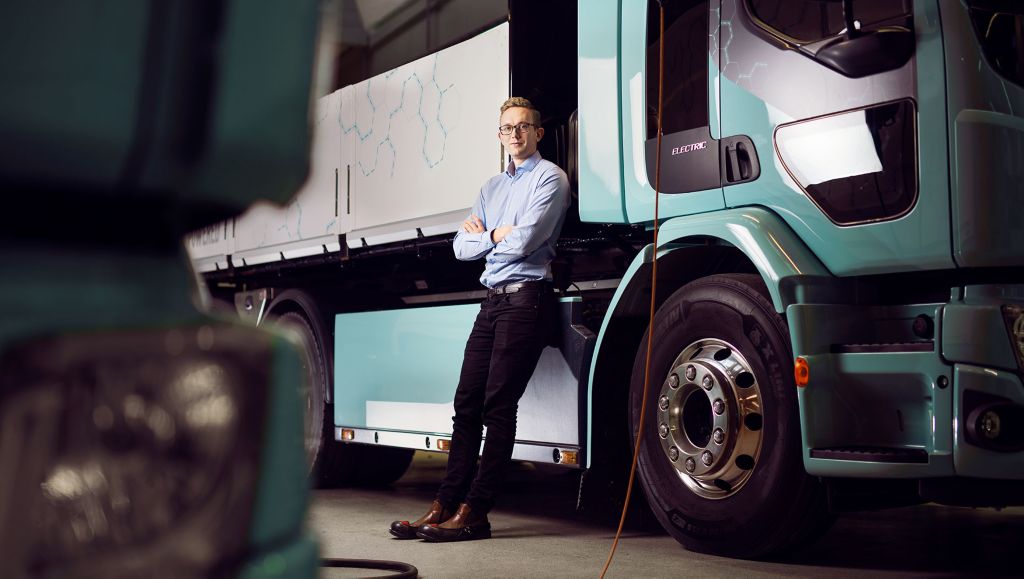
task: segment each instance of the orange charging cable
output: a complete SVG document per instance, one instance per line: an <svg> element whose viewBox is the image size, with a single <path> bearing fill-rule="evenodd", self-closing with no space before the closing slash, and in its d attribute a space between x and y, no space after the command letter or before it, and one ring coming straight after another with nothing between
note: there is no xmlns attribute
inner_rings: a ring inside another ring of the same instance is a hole
<svg viewBox="0 0 1024 579"><path fill-rule="evenodd" d="M659 0L659 57L657 123L656 163L655 168L652 265L651 270L651 288L648 337L647 341L643 391L635 445L631 465L625 499L617 531L607 559L600 575L603 579L611 564L622 532L631 498L642 439L648 396L653 336L653 326L656 307L657 253L658 249L660 172L661 164L663 88L664 80L664 7Z"/></svg>

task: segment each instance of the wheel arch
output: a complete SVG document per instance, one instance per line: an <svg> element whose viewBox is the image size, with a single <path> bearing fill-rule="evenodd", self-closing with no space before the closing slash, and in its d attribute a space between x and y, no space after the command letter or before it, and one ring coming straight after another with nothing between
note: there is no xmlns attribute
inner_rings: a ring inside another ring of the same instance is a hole
<svg viewBox="0 0 1024 579"><path fill-rule="evenodd" d="M685 284L706 276L725 273L756 273L764 280L776 311L782 314L794 299L786 280L808 276L832 276L795 233L774 213L759 207L745 207L701 215L680 217L666 221L659 231L656 308ZM598 336L591 365L588 399L587 465L593 465L607 445L621 444L619 434L628 431L625 409L634 357L648 326L650 279L655 247L648 245L631 263L611 301ZM601 425L600 435L596 430L597 423Z"/></svg>

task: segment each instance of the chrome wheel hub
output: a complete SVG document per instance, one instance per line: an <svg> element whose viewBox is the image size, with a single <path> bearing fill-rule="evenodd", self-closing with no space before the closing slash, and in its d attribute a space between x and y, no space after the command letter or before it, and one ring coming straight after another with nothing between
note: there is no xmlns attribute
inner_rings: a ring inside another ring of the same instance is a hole
<svg viewBox="0 0 1024 579"><path fill-rule="evenodd" d="M657 429L664 457L677 471L680 478L692 492L710 499L724 498L736 492L750 478L759 457L763 434L763 414L760 387L748 362L736 348L719 339L703 339L690 344L676 357L663 381L657 400Z"/></svg>

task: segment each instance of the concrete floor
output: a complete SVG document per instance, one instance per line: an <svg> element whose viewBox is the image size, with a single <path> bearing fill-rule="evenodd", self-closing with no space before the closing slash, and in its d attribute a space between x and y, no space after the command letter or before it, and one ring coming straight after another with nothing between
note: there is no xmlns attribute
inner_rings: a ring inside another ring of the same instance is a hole
<svg viewBox="0 0 1024 579"><path fill-rule="evenodd" d="M588 520L575 512L576 475L517 463L511 468L504 497L491 515L493 539L455 544L429 544L418 540L404 541L391 538L386 529L392 520L417 518L426 509L444 472L445 456L418 452L412 468L397 483L386 489L316 490L309 516L309 526L320 538L323 557L365 558L404 561L417 567L422 577L597 577L608 555L616 528ZM1024 575L1021 563L1024 546L1024 507L999 511L923 505L914 507L844 515L820 541L785 562L758 562L728 559L688 552L666 534L633 530L624 534L607 577L767 577L790 576L827 577L917 577L975 575ZM325 569L322 578L367 576L372 573Z"/></svg>

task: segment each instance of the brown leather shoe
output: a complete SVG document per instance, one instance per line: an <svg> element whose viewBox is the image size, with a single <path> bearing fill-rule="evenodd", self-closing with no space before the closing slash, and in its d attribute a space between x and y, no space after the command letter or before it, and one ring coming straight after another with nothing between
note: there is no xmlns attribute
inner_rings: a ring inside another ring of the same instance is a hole
<svg viewBox="0 0 1024 579"><path fill-rule="evenodd" d="M474 514L469 505L463 502L459 507L454 516L440 524L424 524L417 529L416 536L426 541L433 542L448 542L491 538L491 527L485 513L481 514Z"/></svg>
<svg viewBox="0 0 1024 579"><path fill-rule="evenodd" d="M451 509L446 509L439 500L435 499L432 503L428 512L417 520L410 522L411 521L401 520L392 522L390 528L390 534L400 539L415 539L418 528L423 525L440 523L450 518L453 513Z"/></svg>

